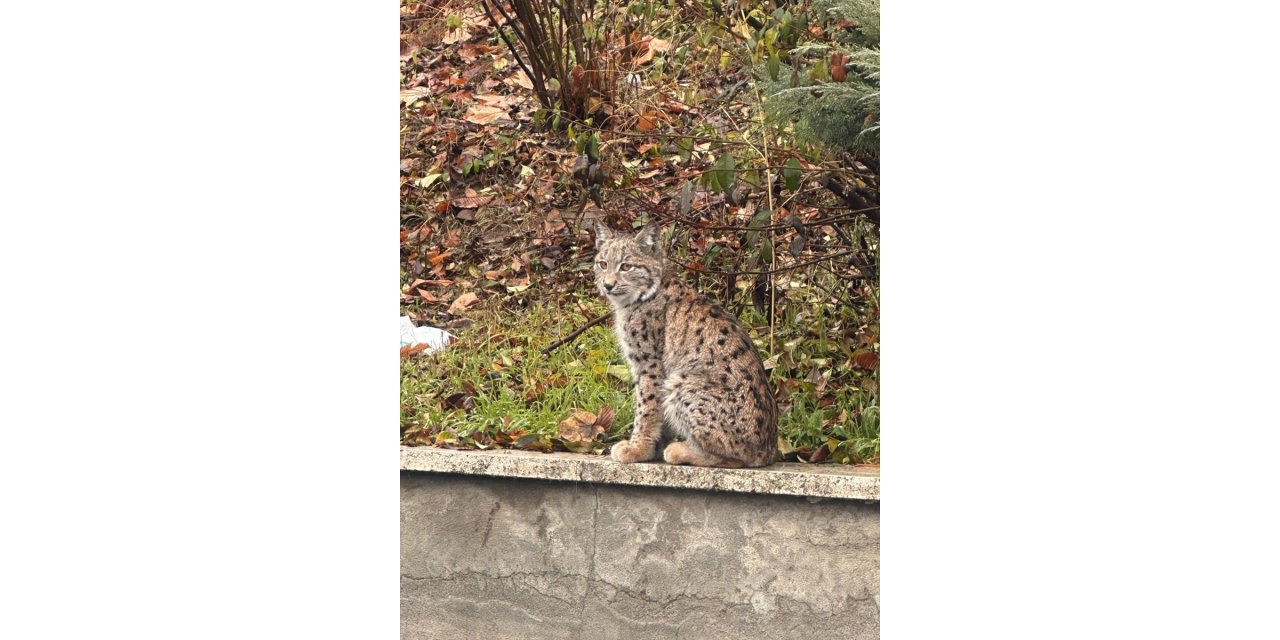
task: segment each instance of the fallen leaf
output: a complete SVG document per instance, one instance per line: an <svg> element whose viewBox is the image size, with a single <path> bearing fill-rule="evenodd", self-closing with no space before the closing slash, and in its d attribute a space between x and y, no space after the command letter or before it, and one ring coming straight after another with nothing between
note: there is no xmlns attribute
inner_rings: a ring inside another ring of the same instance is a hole
<svg viewBox="0 0 1280 640"><path fill-rule="evenodd" d="M429 94L429 90L425 87L419 87L403 90L400 93L400 101L410 105L417 100L423 99Z"/></svg>
<svg viewBox="0 0 1280 640"><path fill-rule="evenodd" d="M788 454L796 450L787 439L781 435L777 435L777 441L778 453L784 455Z"/></svg>
<svg viewBox="0 0 1280 640"><path fill-rule="evenodd" d="M471 39L471 35L467 29L464 27L457 29L453 29L446 32L442 39L442 43L447 45Z"/></svg>
<svg viewBox="0 0 1280 640"><path fill-rule="evenodd" d="M597 416L596 422L596 426L605 431L611 429L616 419L616 415L613 409L608 406L602 406Z"/></svg>
<svg viewBox="0 0 1280 640"><path fill-rule="evenodd" d="M873 370L878 366L878 354L873 351L864 351L856 351L852 357L853 362L858 366L864 369Z"/></svg>
<svg viewBox="0 0 1280 640"><path fill-rule="evenodd" d="M527 90L533 90L533 84L526 74L521 70L519 70L503 81L506 85L520 87Z"/></svg>
<svg viewBox="0 0 1280 640"><path fill-rule="evenodd" d="M473 96L475 100L487 106L500 107L510 107L528 100L525 96L511 95L483 94L477 94Z"/></svg>
<svg viewBox="0 0 1280 640"><path fill-rule="evenodd" d="M459 209L474 209L488 204L494 200L494 196L470 196L455 198L449 202L451 205Z"/></svg>
<svg viewBox="0 0 1280 640"><path fill-rule="evenodd" d="M421 280L414 284L415 288L423 285L430 286L448 286L453 284L453 280L447 279L433 279L429 280Z"/></svg>
<svg viewBox="0 0 1280 640"><path fill-rule="evenodd" d="M472 44L466 44L459 48L458 53L459 57L465 62L469 64L473 62L480 56L488 52L491 48L484 43L476 43Z"/></svg>
<svg viewBox="0 0 1280 640"><path fill-rule="evenodd" d="M460 295L450 306L448 310L451 315L462 315L469 307L473 306L479 302L478 296L472 292L467 292Z"/></svg>
<svg viewBox="0 0 1280 640"><path fill-rule="evenodd" d="M821 445L816 448L806 462L815 463L819 463L827 459L830 453L829 447L825 445Z"/></svg>
<svg viewBox="0 0 1280 640"><path fill-rule="evenodd" d="M478 104L472 104L464 116L464 119L471 123L480 124L488 124L506 115L506 109Z"/></svg>
<svg viewBox="0 0 1280 640"><path fill-rule="evenodd" d="M575 410L570 417L560 423L558 427L558 437L568 443L580 444L592 442L600 435L606 432L613 426L615 419L615 413L609 406L603 406L597 414L581 410Z"/></svg>
<svg viewBox="0 0 1280 640"><path fill-rule="evenodd" d="M443 400L443 404L445 409L458 409L469 410L475 407L471 395L464 391L452 394Z"/></svg>
<svg viewBox="0 0 1280 640"><path fill-rule="evenodd" d="M420 344L409 346L404 346L400 348L400 358L411 356L430 348L429 343L420 343Z"/></svg>
<svg viewBox="0 0 1280 640"><path fill-rule="evenodd" d="M557 433L561 439L571 442L588 442L594 439L596 434L595 423L597 416L593 413L585 411L575 411L570 417L559 423Z"/></svg>

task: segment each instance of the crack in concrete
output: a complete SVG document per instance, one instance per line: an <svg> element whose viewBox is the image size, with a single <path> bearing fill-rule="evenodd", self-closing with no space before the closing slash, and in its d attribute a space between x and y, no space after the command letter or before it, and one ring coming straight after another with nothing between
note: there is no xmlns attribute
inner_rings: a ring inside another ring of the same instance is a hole
<svg viewBox="0 0 1280 640"><path fill-rule="evenodd" d="M567 580L572 581L579 579L586 581L583 576L563 574L555 571L539 572L514 572L503 575L493 575L475 571L469 571L440 576L416 577L401 573L401 578L416 581L427 581L445 583L462 581L475 582L480 585L487 581L500 581L509 582L511 587L524 587L544 597L559 601L567 605L573 606L579 604L579 598L572 595L573 590L567 589L571 595L567 597L562 597L539 588L532 580L537 579L543 579L552 584Z"/></svg>
<svg viewBox="0 0 1280 640"><path fill-rule="evenodd" d="M592 548L590 556L590 563L587 571L585 588L581 598L581 606L578 616L579 627L578 632L578 637L582 637L584 618L588 597L591 592L591 583L595 580L598 549L599 515L600 504L599 485L592 484L593 490L594 504L591 529L592 533Z"/></svg>
<svg viewBox="0 0 1280 640"><path fill-rule="evenodd" d="M500 510L501 504L500 502L495 500L493 508L489 512L486 521L480 545L483 549L491 532L495 515Z"/></svg>

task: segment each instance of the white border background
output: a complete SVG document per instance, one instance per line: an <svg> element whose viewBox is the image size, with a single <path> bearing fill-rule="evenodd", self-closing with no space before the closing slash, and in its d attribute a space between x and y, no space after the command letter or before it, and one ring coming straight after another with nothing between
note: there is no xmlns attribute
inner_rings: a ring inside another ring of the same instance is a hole
<svg viewBox="0 0 1280 640"><path fill-rule="evenodd" d="M394 436L398 375L392 340L397 317L398 9L394 3L18 3L0 19L0 62L4 71L0 263L5 301L0 486L3 490L4 637L210 637L392 638L398 634L398 495ZM925 3L884 1L884 367L883 638L1271 637L1276 633L1275 433L1277 142L1274 18L1250 3Z"/></svg>

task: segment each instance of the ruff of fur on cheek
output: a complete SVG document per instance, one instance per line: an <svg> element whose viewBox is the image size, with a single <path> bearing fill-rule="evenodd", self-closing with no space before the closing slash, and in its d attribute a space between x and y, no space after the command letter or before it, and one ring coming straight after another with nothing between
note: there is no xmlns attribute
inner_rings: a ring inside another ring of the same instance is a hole
<svg viewBox="0 0 1280 640"><path fill-rule="evenodd" d="M657 294L660 284L660 280L655 279L650 286L638 299L642 302L646 302L653 299Z"/></svg>

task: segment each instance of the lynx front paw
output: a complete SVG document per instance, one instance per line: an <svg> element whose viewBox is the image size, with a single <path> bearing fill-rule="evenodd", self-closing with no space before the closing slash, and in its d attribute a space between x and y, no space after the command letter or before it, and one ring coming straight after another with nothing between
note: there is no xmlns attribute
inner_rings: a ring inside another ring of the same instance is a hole
<svg viewBox="0 0 1280 640"><path fill-rule="evenodd" d="M612 458L622 464L648 461L656 457L656 447L651 443L646 444L633 441L626 441L615 444L612 448L610 453Z"/></svg>

